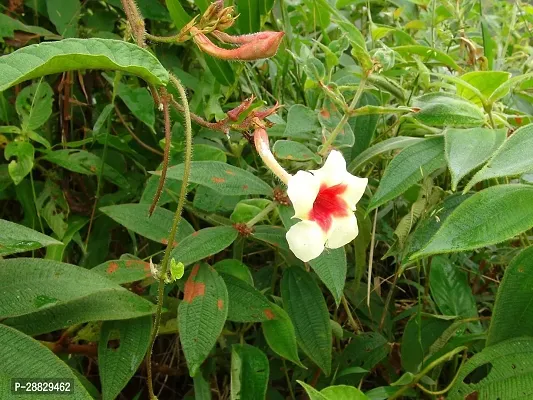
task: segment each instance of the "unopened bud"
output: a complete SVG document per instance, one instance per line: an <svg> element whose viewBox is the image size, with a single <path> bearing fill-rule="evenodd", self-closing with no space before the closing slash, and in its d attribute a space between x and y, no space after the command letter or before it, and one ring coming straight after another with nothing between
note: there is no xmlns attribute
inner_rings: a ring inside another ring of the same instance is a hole
<svg viewBox="0 0 533 400"><path fill-rule="evenodd" d="M254 60L269 58L275 55L278 49L284 34L283 32L262 32L254 34L241 36L231 36L220 32L217 34L223 38L222 40L228 43L239 44L239 47L232 49L226 49L218 47L213 43L203 34L194 29L190 32L194 34L193 39L200 49L208 54L220 59L229 60L253 61Z"/></svg>

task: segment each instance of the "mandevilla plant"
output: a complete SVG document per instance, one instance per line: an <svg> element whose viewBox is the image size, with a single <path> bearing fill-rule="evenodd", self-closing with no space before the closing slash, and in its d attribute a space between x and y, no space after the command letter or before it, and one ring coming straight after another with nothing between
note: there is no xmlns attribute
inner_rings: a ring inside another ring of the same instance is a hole
<svg viewBox="0 0 533 400"><path fill-rule="evenodd" d="M31 394L37 399L254 399L369 400L394 399L533 399L533 139L533 6L525 2L442 1L272 0L88 0L11 0L1 5L0 22L0 225L0 400Z"/></svg>

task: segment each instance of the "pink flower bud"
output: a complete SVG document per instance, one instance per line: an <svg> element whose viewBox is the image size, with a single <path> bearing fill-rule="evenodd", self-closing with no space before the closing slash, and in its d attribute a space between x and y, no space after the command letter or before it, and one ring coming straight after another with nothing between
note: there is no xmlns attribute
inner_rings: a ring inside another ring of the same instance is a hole
<svg viewBox="0 0 533 400"><path fill-rule="evenodd" d="M237 36L233 36L218 32L217 35L225 39L220 39L234 44L240 44L240 46L232 49L226 49L218 47L207 38L208 37L196 29L192 29L193 39L200 49L206 53L214 57L226 60L245 61L250 61L272 57L276 54L285 32L262 32L249 35Z"/></svg>

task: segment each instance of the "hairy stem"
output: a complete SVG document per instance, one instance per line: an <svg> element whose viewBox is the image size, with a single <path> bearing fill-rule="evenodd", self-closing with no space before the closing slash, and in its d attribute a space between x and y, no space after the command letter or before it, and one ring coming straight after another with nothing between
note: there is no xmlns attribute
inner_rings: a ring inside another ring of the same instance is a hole
<svg viewBox="0 0 533 400"><path fill-rule="evenodd" d="M185 124L186 142L184 166L184 171L178 204L174 216L171 230L161 267L161 275L159 280L157 308L148 353L146 359L147 376L149 395L151 400L157 399L154 393L152 374L152 356L153 346L156 340L161 320L161 316L165 284L164 279L167 275L169 261L179 223L186 199L188 183L191 169L192 155L192 128L188 102L185 90L180 81L172 75L170 75L171 81L176 87L180 95L184 110ZM168 114L168 103L164 104L164 112Z"/></svg>

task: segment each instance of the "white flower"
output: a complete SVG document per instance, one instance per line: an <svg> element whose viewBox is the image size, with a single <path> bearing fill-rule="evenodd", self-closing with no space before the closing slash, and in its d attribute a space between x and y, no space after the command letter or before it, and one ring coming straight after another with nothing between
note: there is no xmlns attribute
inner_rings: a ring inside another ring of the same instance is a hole
<svg viewBox="0 0 533 400"><path fill-rule="evenodd" d="M289 229L286 236L291 251L302 261L307 262L317 257L327 248L333 249L342 247L353 240L358 234L358 228L355 214L356 204L361 198L364 193L368 179L354 176L346 170L346 163L341 153L333 150L329 155L323 167L317 170L309 171L299 171L288 179L288 188L287 193L294 207L295 213L294 217L301 220Z"/></svg>

